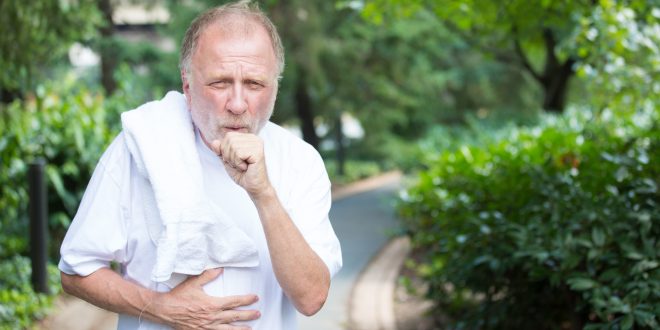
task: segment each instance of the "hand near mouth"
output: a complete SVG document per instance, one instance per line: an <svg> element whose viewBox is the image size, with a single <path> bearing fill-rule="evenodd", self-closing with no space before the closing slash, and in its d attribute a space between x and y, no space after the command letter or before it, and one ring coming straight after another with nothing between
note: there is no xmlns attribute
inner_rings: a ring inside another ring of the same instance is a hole
<svg viewBox="0 0 660 330"><path fill-rule="evenodd" d="M220 156L230 177L239 185L244 188L253 199L260 194L268 191L272 188L268 176L265 161L263 145L261 138L254 134L237 131L228 131L221 140L214 140L211 144L213 151Z"/></svg>

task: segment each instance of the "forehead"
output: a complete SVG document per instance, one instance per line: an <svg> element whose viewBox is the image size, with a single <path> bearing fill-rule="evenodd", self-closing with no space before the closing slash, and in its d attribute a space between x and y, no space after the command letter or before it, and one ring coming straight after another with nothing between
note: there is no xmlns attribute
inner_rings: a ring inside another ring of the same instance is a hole
<svg viewBox="0 0 660 330"><path fill-rule="evenodd" d="M259 24L244 18L229 20L217 21L211 24L207 27L202 32L198 40L196 49L192 57L192 62L193 66L205 66L217 64L223 64L235 62L250 65L262 66L268 70L275 69L276 65L276 60L270 36L264 27Z"/></svg>

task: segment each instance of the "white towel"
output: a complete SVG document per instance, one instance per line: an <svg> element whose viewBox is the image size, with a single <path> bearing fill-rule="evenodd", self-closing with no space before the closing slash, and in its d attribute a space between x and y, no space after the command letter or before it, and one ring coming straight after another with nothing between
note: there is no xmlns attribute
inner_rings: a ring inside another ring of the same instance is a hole
<svg viewBox="0 0 660 330"><path fill-rule="evenodd" d="M177 274L198 275L206 269L221 267L256 267L259 262L258 254L254 242L240 229L231 222L223 211L212 205L204 191L201 165L195 144L195 132L184 95L178 92L170 91L162 100L149 102L133 110L122 113L121 118L127 145L140 174L149 180L151 188L144 192L146 203L145 210L158 210L145 213L147 223L152 239L157 246L157 259L152 275L152 280L158 282L173 282L167 285L171 287L186 277Z"/></svg>

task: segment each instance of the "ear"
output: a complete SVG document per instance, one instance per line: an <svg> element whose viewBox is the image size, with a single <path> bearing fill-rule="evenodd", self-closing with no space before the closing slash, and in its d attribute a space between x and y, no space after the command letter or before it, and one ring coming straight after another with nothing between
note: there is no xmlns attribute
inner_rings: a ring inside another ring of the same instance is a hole
<svg viewBox="0 0 660 330"><path fill-rule="evenodd" d="M187 95L188 94L189 94L190 85L186 71L183 69L181 69L180 73L181 77L183 93Z"/></svg>
<svg viewBox="0 0 660 330"><path fill-rule="evenodd" d="M185 96L188 107L190 110L191 104L190 83L190 78L186 71L182 69L180 72L181 76L182 84L182 89Z"/></svg>

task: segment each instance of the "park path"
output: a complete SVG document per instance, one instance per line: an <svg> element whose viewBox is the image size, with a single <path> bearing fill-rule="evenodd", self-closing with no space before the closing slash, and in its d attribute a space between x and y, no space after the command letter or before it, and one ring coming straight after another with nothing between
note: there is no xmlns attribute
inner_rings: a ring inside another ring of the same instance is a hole
<svg viewBox="0 0 660 330"><path fill-rule="evenodd" d="M330 213L330 218L334 229L342 245L343 259L343 269L333 278L328 298L322 310L312 317L299 316L299 330L337 330L346 329L348 321L348 308L351 291L358 277L373 257L385 244L398 227L393 208L394 197L400 185L401 174L397 172L391 172L350 185L333 191L333 203ZM42 323L40 329L101 330L116 329L116 314L104 311L72 296L59 299L53 315Z"/></svg>
<svg viewBox="0 0 660 330"><path fill-rule="evenodd" d="M374 178L365 182L348 197L344 198L338 196L333 203L330 213L330 217L334 229L341 243L343 258L343 266L341 271L333 278L328 298L322 310L312 317L299 316L299 330L336 330L345 329L348 323L348 314L349 298L354 284L360 274L374 256L389 239L397 227L397 223L393 209L394 196L400 185L400 175L396 173L391 173L384 176Z"/></svg>

